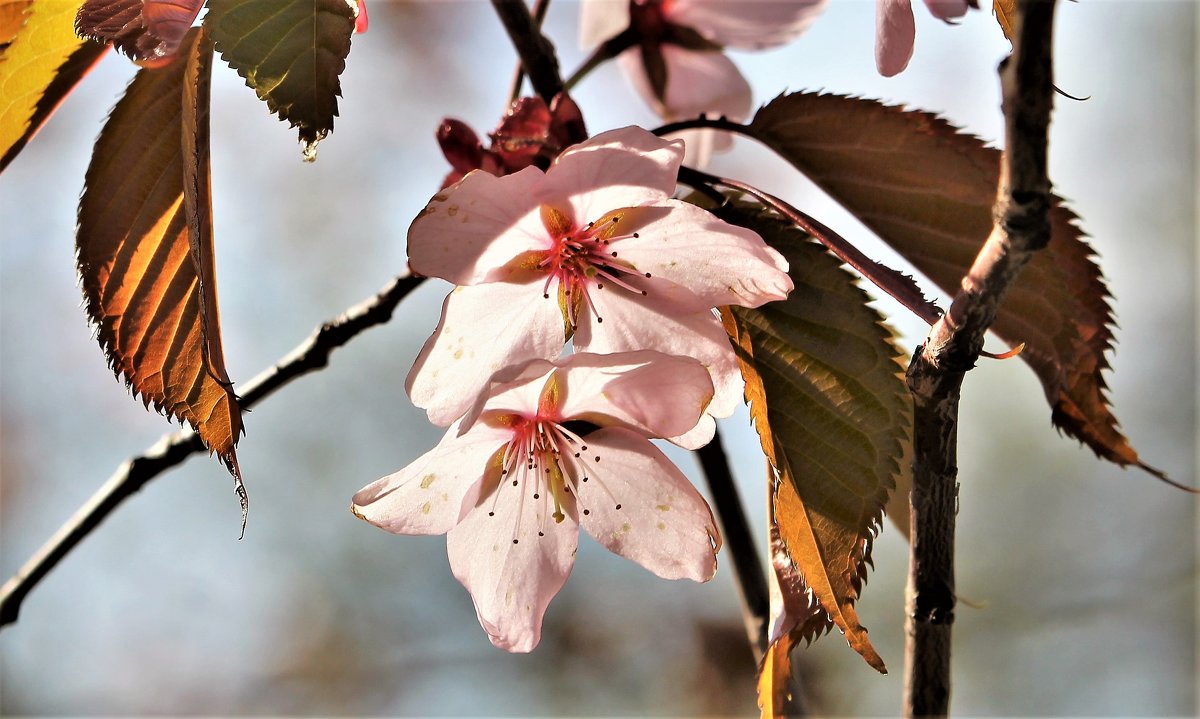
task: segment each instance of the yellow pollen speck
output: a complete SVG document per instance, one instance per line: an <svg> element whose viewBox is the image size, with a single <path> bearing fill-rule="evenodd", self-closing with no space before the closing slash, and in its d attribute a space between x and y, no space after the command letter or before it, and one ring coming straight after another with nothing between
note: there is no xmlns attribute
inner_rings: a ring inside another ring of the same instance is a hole
<svg viewBox="0 0 1200 719"><path fill-rule="evenodd" d="M431 510L431 502L425 502L422 507L421 510L423 514L429 514Z"/></svg>
<svg viewBox="0 0 1200 719"><path fill-rule="evenodd" d="M658 522L656 527L660 530L664 530L666 529L666 525L662 522Z"/></svg>
<svg viewBox="0 0 1200 719"><path fill-rule="evenodd" d="M511 588L506 591L505 598L505 606L511 606L514 593Z"/></svg>
<svg viewBox="0 0 1200 719"><path fill-rule="evenodd" d="M456 215L458 211L458 207L453 205L446 208L447 215L452 217Z"/></svg>
<svg viewBox="0 0 1200 719"><path fill-rule="evenodd" d="M656 506L656 509L659 511L665 512L670 510L670 505L662 504Z"/></svg>
<svg viewBox="0 0 1200 719"><path fill-rule="evenodd" d="M454 352L453 357L455 359L461 359L463 354L463 350L464 349L460 348Z"/></svg>
<svg viewBox="0 0 1200 719"><path fill-rule="evenodd" d="M632 528L630 524L625 522L622 526L622 532L626 533L630 532Z"/></svg>
<svg viewBox="0 0 1200 719"><path fill-rule="evenodd" d="M436 201L440 202L449 199L447 194L442 193L433 196L432 201Z"/></svg>
<svg viewBox="0 0 1200 719"><path fill-rule="evenodd" d="M423 478L420 483L420 487L427 490L436 479L436 474L430 473Z"/></svg>

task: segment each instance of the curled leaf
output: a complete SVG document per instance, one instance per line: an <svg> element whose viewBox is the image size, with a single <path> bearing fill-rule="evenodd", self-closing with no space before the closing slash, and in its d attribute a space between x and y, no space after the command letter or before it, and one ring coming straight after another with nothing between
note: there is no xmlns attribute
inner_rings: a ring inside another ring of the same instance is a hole
<svg viewBox="0 0 1200 719"><path fill-rule="evenodd" d="M234 447L242 430L240 410L224 365L217 308L209 187L209 90L212 50L202 32L193 29L181 45L187 60L162 68L140 70L112 112L94 148L78 213L77 258L87 312L110 364L136 396L155 409L192 426L210 450L217 453L232 474L245 518L246 500Z"/></svg>

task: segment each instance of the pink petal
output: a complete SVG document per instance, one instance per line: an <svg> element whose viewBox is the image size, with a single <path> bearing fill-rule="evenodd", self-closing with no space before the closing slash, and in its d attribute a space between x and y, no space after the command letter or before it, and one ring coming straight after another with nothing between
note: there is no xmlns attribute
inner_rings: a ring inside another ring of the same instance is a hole
<svg viewBox="0 0 1200 719"><path fill-rule="evenodd" d="M442 278L460 286L505 279L514 271L505 264L525 251L549 248L550 241L538 212L539 198L545 179L541 170L529 167L517 173L500 177L481 171L471 172L458 183L435 195L408 229L408 249L410 266L415 273Z"/></svg>
<svg viewBox="0 0 1200 719"><path fill-rule="evenodd" d="M657 101L637 47L623 53L617 58L634 87L647 103L668 120L691 117L704 113L726 116L733 120L743 120L749 115L752 105L752 92L748 83L735 66L725 55L717 51L695 51L668 44L661 48L667 71L666 100L661 104Z"/></svg>
<svg viewBox="0 0 1200 719"><path fill-rule="evenodd" d="M661 204L670 211L626 229L639 235L613 242L612 246L623 260L630 262L638 271L685 288L700 304L691 308L693 311L727 305L758 307L766 302L785 298L794 286L787 274L788 264L779 253L764 243L761 237L753 231L724 222L705 210L683 201L668 200ZM681 295L661 298L676 303L684 301ZM646 300L653 303L659 299L652 291Z"/></svg>
<svg viewBox="0 0 1200 719"><path fill-rule="evenodd" d="M549 375L558 368L555 363L544 359L536 359L505 367L497 371L488 379L471 408L463 417L460 423L463 431L469 429L485 412L489 414L520 414L531 417L537 414L543 388Z"/></svg>
<svg viewBox="0 0 1200 719"><path fill-rule="evenodd" d="M966 0L924 0L931 14L940 19L945 20L961 17L967 12L968 4Z"/></svg>
<svg viewBox="0 0 1200 719"><path fill-rule="evenodd" d="M648 351L604 355L577 353L563 360L556 376L562 382L565 398L559 408L559 421L584 420L603 427L619 423L646 436L663 438L684 433L696 425L712 398L713 386L707 369L695 360Z"/></svg>
<svg viewBox="0 0 1200 719"><path fill-rule="evenodd" d="M490 376L499 369L535 358L549 359L558 357L565 343L564 324L556 297L544 298L540 284L489 283L484 285L457 288L446 297L439 325L423 348L407 378L406 389L415 405L427 410L430 422L446 427L466 412L486 385Z"/></svg>
<svg viewBox="0 0 1200 719"><path fill-rule="evenodd" d="M578 542L578 525L570 510L560 524L551 518L551 502L531 500L534 489L501 482L494 493L486 498L456 527L448 533L447 547L452 572L471 594L479 620L494 645L512 652L530 652L539 642L543 617L548 604L564 584L572 568Z"/></svg>
<svg viewBox="0 0 1200 719"><path fill-rule="evenodd" d="M876 62L878 71L884 76L894 76L905 69L912 55L915 37L915 22L911 7L911 0L877 0L876 11L877 20L876 33Z"/></svg>
<svg viewBox="0 0 1200 719"><path fill-rule="evenodd" d="M611 551L635 562L662 578L707 581L715 575L716 553L720 546L720 537L708 505L682 473L650 442L632 431L620 428L606 428L587 434L588 454L599 456L601 461L589 465L589 482L580 482L577 487L577 507L582 527L601 544Z"/></svg>
<svg viewBox="0 0 1200 719"><path fill-rule="evenodd" d="M761 49L780 45L799 37L826 7L828 0L743 0L733 3L728 0L675 0L665 6L667 18L673 23L693 28L703 36L719 44L744 49Z"/></svg>
<svg viewBox="0 0 1200 719"><path fill-rule="evenodd" d="M672 139L682 139L685 143L685 165L699 169L704 169L708 166L713 155L727 152L731 150L734 143L732 134L726 131L711 129L691 129L669 134L665 137Z"/></svg>
<svg viewBox="0 0 1200 719"><path fill-rule="evenodd" d="M584 49L592 49L626 29L630 23L629 0L584 0L580 5L580 46Z"/></svg>
<svg viewBox="0 0 1200 719"><path fill-rule="evenodd" d="M663 140L640 128L631 126L602 133L567 150L558 157L547 173L547 186L552 188L556 204L571 203L575 211L575 221L581 225L594 220L611 210L663 201L675 191L678 170L683 158L683 142Z"/></svg>
<svg viewBox="0 0 1200 719"><path fill-rule="evenodd" d="M684 315L671 311L662 312L659 307L645 304L628 292L605 289L593 294L596 309L604 321L598 324L594 319L581 323L573 339L575 350L584 352L611 353L645 349L696 359L708 368L714 387L714 396L706 411L709 416L722 417L730 415L741 401L742 391L741 376L732 347L719 321L710 310ZM697 445L680 444L691 448ZM676 437L667 437L674 442Z"/></svg>
<svg viewBox="0 0 1200 719"><path fill-rule="evenodd" d="M359 516L374 525L396 534L423 535L444 534L457 525L466 512L474 507L474 493L469 490L478 485L492 457L511 437L511 431L478 425L464 435L458 437L458 427L452 426L438 445L401 470L369 484L354 495L352 509Z"/></svg>

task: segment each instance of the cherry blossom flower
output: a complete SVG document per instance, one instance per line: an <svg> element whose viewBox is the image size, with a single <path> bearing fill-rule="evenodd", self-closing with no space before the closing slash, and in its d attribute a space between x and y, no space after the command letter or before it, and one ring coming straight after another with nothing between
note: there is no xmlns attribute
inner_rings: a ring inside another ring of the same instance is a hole
<svg viewBox="0 0 1200 719"><path fill-rule="evenodd" d="M747 118L752 106L751 87L735 66L722 52L722 48L763 49L787 43L803 33L827 4L827 0L634 0L615 2L608 0L584 0L581 15L581 42L587 48L615 38L628 28L631 34L622 39L631 46L617 57L638 93L665 119L672 120L712 111L738 121Z"/></svg>
<svg viewBox="0 0 1200 719"><path fill-rule="evenodd" d="M570 339L576 351L607 353L647 349L699 359L711 372L717 393L707 414L691 433L671 440L691 449L709 441L715 428L712 417L728 416L741 400L741 379L734 353L712 308L726 305L755 306L785 297L792 289L785 260L752 231L724 223L705 210L671 198L684 149L682 141L666 142L637 127L606 132L563 152L546 172L532 166L501 178L478 171L434 197L409 228L408 249L412 271L460 285L446 298L438 327L423 348L407 379L408 394L436 425L448 425L466 411L491 373L530 358L555 359Z"/></svg>
<svg viewBox="0 0 1200 719"><path fill-rule="evenodd" d="M695 425L714 391L707 371L695 360L646 352L609 355L577 354L555 363L537 359L495 375L471 412L453 425L435 448L398 472L366 486L353 497L352 512L372 524L396 534L433 535L446 533L450 569L472 596L480 623L496 646L515 652L528 652L538 644L546 606L564 584L574 564L580 527L612 552L636 562L662 578L706 581L714 575L720 540L709 506L682 474L648 439L678 434ZM669 393L671 402L660 401L661 393Z"/></svg>
<svg viewBox="0 0 1200 719"><path fill-rule="evenodd" d="M485 149L474 131L463 122L450 118L444 119L436 135L444 155L453 168L443 181L443 189L460 180L470 171L480 169L498 176L512 173L535 164L545 169L553 158L566 147L586 139L587 134L580 109L569 96L558 94L548 107L540 97L523 97L514 102L494 132L490 134L492 146Z"/></svg>
<svg viewBox="0 0 1200 719"><path fill-rule="evenodd" d="M876 62L878 71L885 76L894 76L906 68L913 53L915 37L915 21L910 0L877 0L876 11ZM968 0L925 0L925 4L934 16L945 21L964 16L968 6Z"/></svg>

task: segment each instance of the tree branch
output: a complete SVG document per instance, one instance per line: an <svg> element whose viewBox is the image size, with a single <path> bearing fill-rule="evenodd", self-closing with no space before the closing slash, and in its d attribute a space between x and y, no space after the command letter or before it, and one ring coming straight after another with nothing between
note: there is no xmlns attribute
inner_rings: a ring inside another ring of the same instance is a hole
<svg viewBox="0 0 1200 719"><path fill-rule="evenodd" d="M492 5L505 28L519 56L534 89L547 104L564 89L561 77L556 53L552 43L539 30L524 0L492 0Z"/></svg>
<svg viewBox="0 0 1200 719"><path fill-rule="evenodd" d="M957 495L957 424L960 389L966 372L974 366L1002 298L1032 254L1046 245L1050 237L1050 184L1047 173L1048 128L1053 99L1051 46L1054 0L1018 0L1013 55L1003 63L1000 71L1006 127L1006 141L992 230L947 313L932 329L908 368L907 382L914 398L914 473L911 500L911 550L907 597L905 716L945 716L949 708L951 631L955 601L953 549Z"/></svg>
<svg viewBox="0 0 1200 719"><path fill-rule="evenodd" d="M102 523L113 510L153 478L206 449L195 431L188 428L163 437L141 455L125 461L99 490L0 588L0 627L16 621L24 598L75 546ZM378 293L317 328L308 338L275 364L245 384L239 404L244 412L293 380L327 366L332 350L344 345L366 329L388 322L399 302L424 280L407 274L396 278Z"/></svg>
<svg viewBox="0 0 1200 719"><path fill-rule="evenodd" d="M524 62L518 61L510 86L509 99L509 105L516 101L520 96L525 77ZM535 0L532 15L534 25L539 31L542 26L549 6L549 0ZM508 107L504 108L507 112Z"/></svg>
<svg viewBox="0 0 1200 719"><path fill-rule="evenodd" d="M753 535L736 487L718 431L710 443L700 448L697 452L716 510L715 515L737 579L747 635L756 664L760 664L767 648L767 627L769 619L769 592L759 552L753 540Z"/></svg>

